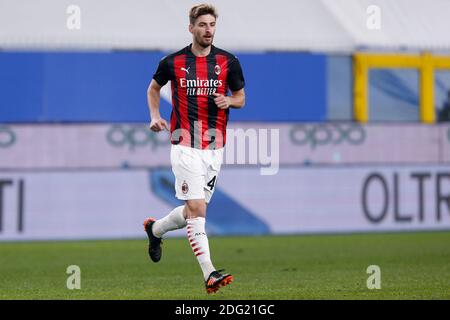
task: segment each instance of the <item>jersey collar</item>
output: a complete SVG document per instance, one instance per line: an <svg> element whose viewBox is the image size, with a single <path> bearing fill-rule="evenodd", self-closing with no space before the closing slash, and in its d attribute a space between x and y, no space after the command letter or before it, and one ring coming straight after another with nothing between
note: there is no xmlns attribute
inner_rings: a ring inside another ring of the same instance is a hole
<svg viewBox="0 0 450 320"><path fill-rule="evenodd" d="M186 51L187 55L193 57L197 58L194 53L193 53L191 49L192 45L192 43L190 44L186 47ZM207 58L213 55L215 50L215 46L213 45L211 45L211 49L209 54L206 56L202 58ZM198 58L200 58L199 56Z"/></svg>

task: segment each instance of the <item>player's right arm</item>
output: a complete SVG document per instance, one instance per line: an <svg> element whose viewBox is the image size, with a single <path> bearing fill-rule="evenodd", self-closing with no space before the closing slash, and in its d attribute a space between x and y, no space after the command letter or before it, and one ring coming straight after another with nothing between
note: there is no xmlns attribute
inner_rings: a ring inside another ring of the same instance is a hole
<svg viewBox="0 0 450 320"><path fill-rule="evenodd" d="M155 132L163 131L164 129L169 130L169 126L165 120L161 118L160 111L159 112L160 104L160 92L162 87L158 83L153 78L147 90L147 97L151 120L150 125L150 129Z"/></svg>

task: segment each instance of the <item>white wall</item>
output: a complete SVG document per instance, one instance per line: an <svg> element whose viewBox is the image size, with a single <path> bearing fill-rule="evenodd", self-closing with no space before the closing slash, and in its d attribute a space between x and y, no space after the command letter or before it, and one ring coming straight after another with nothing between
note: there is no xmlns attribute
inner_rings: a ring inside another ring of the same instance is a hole
<svg viewBox="0 0 450 320"><path fill-rule="evenodd" d="M426 230L450 230L450 170L443 166L366 166L360 167L284 168L275 176L262 176L258 169L246 168L224 169L219 176L212 202L218 199L218 191L227 197L227 202L236 202L255 218L267 225L272 234L329 232L333 233ZM2 185L2 206L0 240L75 239L146 237L141 224L149 214L159 219L174 207L163 200L152 187L150 182L153 172L144 170L108 171L36 172L0 172L0 181ZM220 207L214 209L210 204L207 230L214 222L214 218L220 216L219 222L226 218L228 224L221 234L232 230L233 225L245 223L239 211L234 215ZM168 235L184 235L185 231L179 230ZM167 190L167 196L171 196L173 190ZM19 215L23 220L19 229Z"/></svg>
<svg viewBox="0 0 450 320"><path fill-rule="evenodd" d="M450 50L450 38L447 33L450 28L450 20L447 16L450 11L450 2L443 0L361 0L263 0L213 0L220 14L216 40L217 46L232 50L300 50L349 52L363 46L397 49L403 47ZM114 49L160 49L175 50L184 46L190 41L190 35L187 31L189 7L199 1L185 0L169 1L147 0L133 0L129 1L115 0L0 0L0 48ZM69 15L66 11L69 5L77 5L81 10L81 30L70 30L65 26ZM371 30L366 27L369 15L366 11L369 5L378 5L381 10L381 30Z"/></svg>

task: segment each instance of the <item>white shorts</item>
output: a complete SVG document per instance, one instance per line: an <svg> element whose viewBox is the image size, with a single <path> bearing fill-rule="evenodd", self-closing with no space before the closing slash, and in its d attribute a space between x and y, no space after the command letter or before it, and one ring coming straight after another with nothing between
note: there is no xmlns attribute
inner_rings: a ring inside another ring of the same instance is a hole
<svg viewBox="0 0 450 320"><path fill-rule="evenodd" d="M208 204L214 192L223 157L223 148L215 150L205 150L197 149L180 145L171 145L171 158L172 170L176 178L175 185L176 197L181 200L204 199Z"/></svg>

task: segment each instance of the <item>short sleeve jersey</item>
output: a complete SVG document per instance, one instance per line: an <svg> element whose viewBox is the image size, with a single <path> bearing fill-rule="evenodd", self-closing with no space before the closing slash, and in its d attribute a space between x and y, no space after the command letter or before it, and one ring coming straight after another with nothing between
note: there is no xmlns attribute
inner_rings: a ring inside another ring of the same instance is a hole
<svg viewBox="0 0 450 320"><path fill-rule="evenodd" d="M171 142L199 149L218 149L224 147L226 142L226 129L229 113L229 109L224 110L217 107L214 101L214 93L226 95L229 90L237 91L245 87L245 82L240 62L235 56L226 51L213 46L209 54L204 57L198 57L193 54L190 45L181 50L165 57L161 60L153 78L160 86L164 86L167 82L171 80L172 104L172 110L170 122L171 132Z"/></svg>

